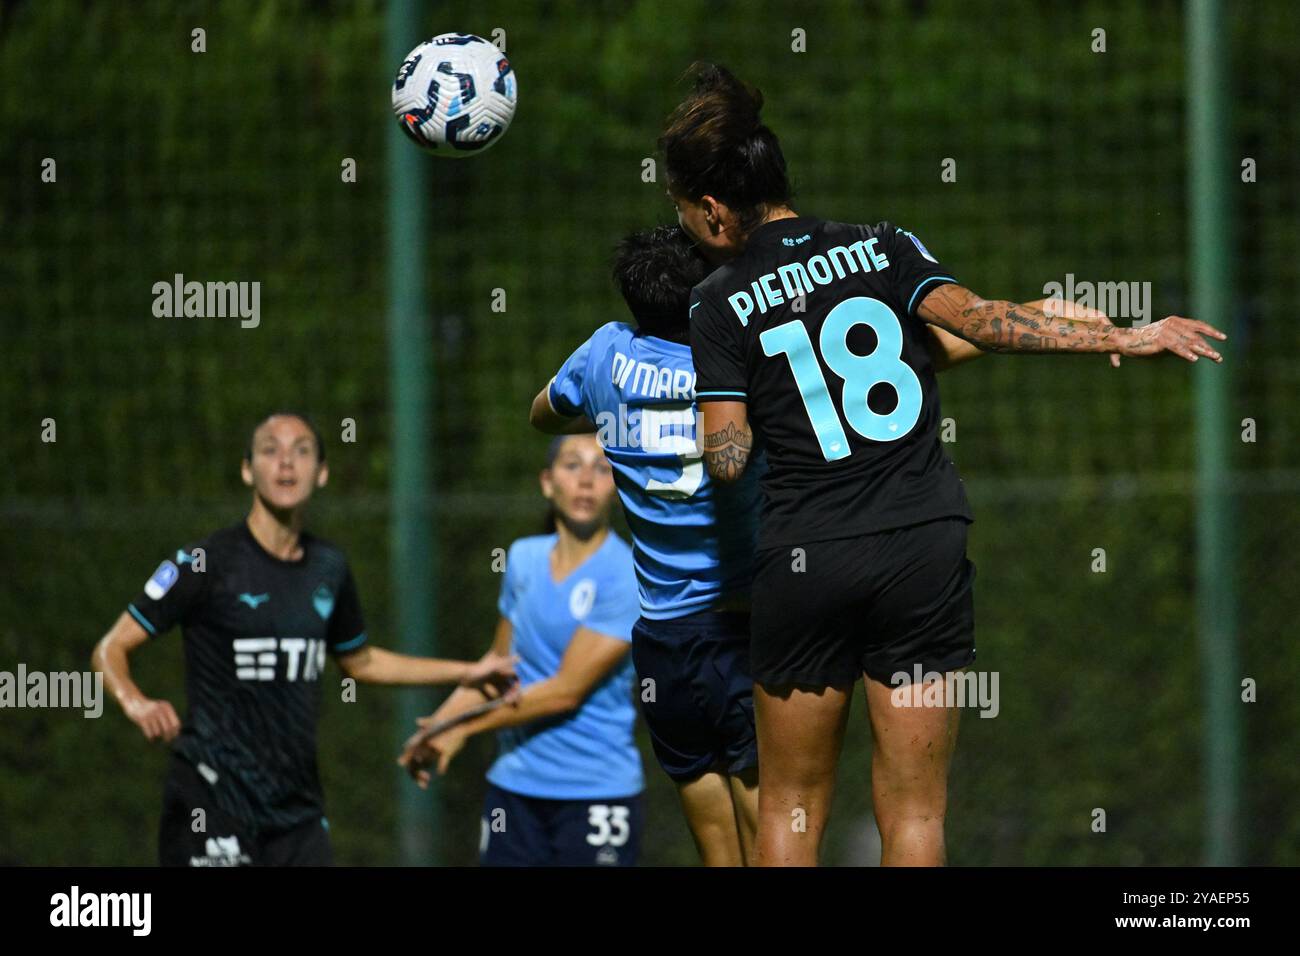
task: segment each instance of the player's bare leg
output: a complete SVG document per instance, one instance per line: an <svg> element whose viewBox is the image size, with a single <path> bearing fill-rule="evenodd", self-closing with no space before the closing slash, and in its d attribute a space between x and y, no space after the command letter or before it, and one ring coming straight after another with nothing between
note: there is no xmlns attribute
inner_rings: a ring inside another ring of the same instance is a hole
<svg viewBox="0 0 1300 956"><path fill-rule="evenodd" d="M731 790L735 824L740 842L742 855L747 865L753 865L757 839L759 791L757 768L750 768L729 776L728 780Z"/></svg>
<svg viewBox="0 0 1300 956"><path fill-rule="evenodd" d="M700 857L705 866L745 866L745 858L736 823L736 811L733 806L732 789L727 775L710 771L689 782L678 785L680 800Z"/></svg>
<svg viewBox="0 0 1300 956"><path fill-rule="evenodd" d="M827 688L816 692L785 688L777 695L755 684L754 698L759 747L759 828L755 862L759 866L817 866L819 846L830 814L836 769L851 703L852 688Z"/></svg>
<svg viewBox="0 0 1300 956"><path fill-rule="evenodd" d="M864 677L873 740L872 775L873 804L882 842L882 866L942 866L946 862L944 823L946 811L948 771L958 732L960 709L946 702L947 706L923 706L924 682L898 688ZM900 706L894 695L899 694L911 706Z"/></svg>

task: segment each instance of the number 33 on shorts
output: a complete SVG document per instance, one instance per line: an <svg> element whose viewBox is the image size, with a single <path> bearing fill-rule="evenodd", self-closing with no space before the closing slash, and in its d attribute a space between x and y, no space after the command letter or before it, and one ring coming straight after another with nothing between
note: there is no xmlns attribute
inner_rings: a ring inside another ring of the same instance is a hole
<svg viewBox="0 0 1300 956"><path fill-rule="evenodd" d="M620 847L626 844L631 833L630 814L629 808L623 805L593 804L588 806L588 823L593 829L586 836L586 842L592 846L605 846Z"/></svg>

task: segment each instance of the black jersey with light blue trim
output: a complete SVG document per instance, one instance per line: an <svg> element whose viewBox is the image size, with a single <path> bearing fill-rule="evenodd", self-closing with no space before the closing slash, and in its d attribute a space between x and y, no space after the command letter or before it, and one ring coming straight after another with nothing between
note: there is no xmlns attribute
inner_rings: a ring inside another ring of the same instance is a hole
<svg viewBox="0 0 1300 956"><path fill-rule="evenodd" d="M760 549L878 532L944 517L972 518L962 482L939 442L940 406L936 377L926 345L928 333L915 308L935 287L956 281L915 236L885 221L869 227L800 217L767 222L752 233L742 255L716 270L693 290L691 306L691 345L697 377L696 402L746 401L750 425L766 444L769 468L764 480Z"/></svg>
<svg viewBox="0 0 1300 956"><path fill-rule="evenodd" d="M360 605L346 557L337 547L307 533L301 534L302 557L294 562L278 559L263 549L243 522L176 551L162 562L127 611L152 635L160 635L180 624L184 645L188 710L174 748L210 782L219 808L263 832L284 829L323 816L323 797L317 769L316 736L325 656L352 652L367 643Z"/></svg>

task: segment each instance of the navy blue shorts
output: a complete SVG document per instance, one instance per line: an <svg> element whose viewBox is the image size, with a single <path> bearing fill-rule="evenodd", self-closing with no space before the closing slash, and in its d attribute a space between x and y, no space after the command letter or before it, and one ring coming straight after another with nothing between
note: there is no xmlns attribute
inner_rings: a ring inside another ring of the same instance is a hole
<svg viewBox="0 0 1300 956"><path fill-rule="evenodd" d="M644 818L641 795L609 799L560 800L524 796L489 784L481 822L480 863L484 866L635 866L638 857Z"/></svg>
<svg viewBox="0 0 1300 956"><path fill-rule="evenodd" d="M639 619L632 630L632 657L638 677L637 694L658 762L671 778L685 783L709 771L732 773L757 766L757 745L754 721L749 651L750 614L742 612L705 611L670 620Z"/></svg>

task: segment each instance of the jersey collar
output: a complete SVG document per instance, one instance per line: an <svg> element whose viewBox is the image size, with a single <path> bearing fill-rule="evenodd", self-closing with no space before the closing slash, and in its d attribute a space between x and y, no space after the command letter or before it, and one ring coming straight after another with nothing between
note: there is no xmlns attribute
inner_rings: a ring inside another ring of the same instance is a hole
<svg viewBox="0 0 1300 956"><path fill-rule="evenodd" d="M247 520L240 521L240 527L247 542L266 560L280 566L287 567L296 567L306 564L309 551L309 536L305 530L299 533L299 543L303 551L301 557L296 560L288 560L277 557L266 550L255 537L248 525Z"/></svg>
<svg viewBox="0 0 1300 956"><path fill-rule="evenodd" d="M771 244L796 233L810 231L820 220L814 217L806 216L795 217L770 221L759 226L749 234L747 245L758 244Z"/></svg>

